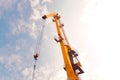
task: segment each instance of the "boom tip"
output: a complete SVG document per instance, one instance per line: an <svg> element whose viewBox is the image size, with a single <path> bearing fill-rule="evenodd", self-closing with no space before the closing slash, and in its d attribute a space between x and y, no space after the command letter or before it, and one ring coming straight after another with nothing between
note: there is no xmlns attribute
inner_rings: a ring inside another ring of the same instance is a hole
<svg viewBox="0 0 120 80"><path fill-rule="evenodd" d="M46 19L48 17L45 15L41 17L43 18L41 19Z"/></svg>

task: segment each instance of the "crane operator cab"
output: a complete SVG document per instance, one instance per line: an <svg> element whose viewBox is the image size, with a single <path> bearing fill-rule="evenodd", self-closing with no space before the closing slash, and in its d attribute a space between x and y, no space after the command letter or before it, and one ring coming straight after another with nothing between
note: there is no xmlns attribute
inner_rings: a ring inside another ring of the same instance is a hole
<svg viewBox="0 0 120 80"><path fill-rule="evenodd" d="M71 64L76 75L78 75L84 73L84 72L81 68L80 62L75 63L74 60L74 58L77 58L78 54L77 55L76 51L72 50L69 50L68 53L71 63Z"/></svg>

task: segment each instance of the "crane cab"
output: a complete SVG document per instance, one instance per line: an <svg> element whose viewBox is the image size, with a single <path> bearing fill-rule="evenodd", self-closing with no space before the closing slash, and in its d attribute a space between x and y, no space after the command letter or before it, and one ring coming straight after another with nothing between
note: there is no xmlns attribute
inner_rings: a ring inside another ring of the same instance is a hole
<svg viewBox="0 0 120 80"><path fill-rule="evenodd" d="M76 59L78 55L76 52L77 51L71 50L69 50L68 53L70 60L71 63L74 71L76 75L78 75L83 73L85 72L81 69L81 65L78 64L80 64L79 60L77 63L75 63L74 58Z"/></svg>

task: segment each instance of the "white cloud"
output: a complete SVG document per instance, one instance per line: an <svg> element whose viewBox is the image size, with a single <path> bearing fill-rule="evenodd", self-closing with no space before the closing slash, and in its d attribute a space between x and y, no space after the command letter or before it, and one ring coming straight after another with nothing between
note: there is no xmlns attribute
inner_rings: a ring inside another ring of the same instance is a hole
<svg viewBox="0 0 120 80"><path fill-rule="evenodd" d="M40 22L41 16L41 12L39 10L35 9L34 8L31 16L30 19L35 21L39 20Z"/></svg>
<svg viewBox="0 0 120 80"><path fill-rule="evenodd" d="M23 38L21 38L15 42L15 47L17 51L23 50L27 47L25 46L29 46L27 44L27 40Z"/></svg>
<svg viewBox="0 0 120 80"><path fill-rule="evenodd" d="M17 9L21 16L25 11L23 11L27 8L30 9L28 7L27 0L21 0L17 5Z"/></svg>
<svg viewBox="0 0 120 80"><path fill-rule="evenodd" d="M84 68L86 72L84 77L89 76L90 76L90 79L95 80L111 80L119 77L119 63L117 63L119 60L119 47L120 42L119 35L119 16L119 1L116 6L115 2L116 3L117 2L109 1L108 0L97 2L101 4L96 4L96 1L92 0L92 2L83 10L86 10L84 16L82 16L82 20L80 17L81 24L83 23L84 29L86 30L83 30L83 34L85 34L83 38L85 38L89 41L84 42L87 44L85 48L89 48L90 49L85 49L87 53L83 53L84 55L81 55L82 53L80 55L80 59L82 57L81 61L83 61L83 68ZM23 33L28 34L34 39L36 39L37 35L36 35L38 31L38 26L39 28L41 24L38 24L38 21L39 23L41 19L41 15L45 14L43 13L48 13L48 10L46 5L42 5L40 4L40 0L30 0L30 3L32 10L31 14L28 20L24 21L26 20L23 18L15 20L9 24L12 26L11 30L14 35ZM56 69L48 65L46 66L39 66L39 67L36 72L36 79L55 80L58 78L58 80L64 80L64 75L67 75L62 71L57 71L53 69ZM14 54L9 55L7 58L3 56L0 56L0 62L4 63L6 68L12 71L16 70L17 71L21 69L20 67L23 66L22 61L22 57L19 55L12 53ZM15 0L11 1L12 0L1 0L0 3L0 7L4 7L7 9L12 6L15 2ZM30 80L31 78L32 72L32 68L27 68L24 66L25 67L23 71L22 70L22 74ZM19 50L25 47L25 45L28 45L26 41L23 39L24 40L20 42L15 46L16 50ZM72 35L74 35L74 33L76 30L76 36L77 35L78 35L77 31L80 32L79 27L78 27L75 29L73 26L73 29L72 28L69 30ZM80 20L76 20L76 19L81 12L78 12L78 15L72 16L69 18L69 21L72 17L73 22L76 21L75 23ZM18 7L18 11L21 12L22 12L23 8L24 0L23 3L19 4ZM75 36L76 37L71 40L73 40L72 43L73 43L77 42L78 36L77 37ZM51 3L51 0L43 0L43 3ZM71 7L70 9L70 13L72 13L68 15L74 15L74 11L71 11ZM97 53L93 51L93 47L96 47ZM79 48L81 48L81 45L79 44L81 37L80 38L77 45L80 45ZM115 75L113 74L112 76L111 72L116 73ZM93 55L98 58L93 59L91 59L95 57ZM85 78L85 80L89 80L89 78ZM79 26L79 24L77 25L73 25L75 26ZM74 30L74 32L71 32L71 30ZM111 77L109 77L109 73L108 75L109 72ZM90 56L88 57L83 57L85 56ZM97 60L99 60L98 64L97 61ZM86 0L86 4L87 2L87 0ZM77 6L76 9L78 9ZM67 13L66 13L67 15L69 14ZM47 37L45 36L44 36L45 38ZM110 5L112 4L113 6ZM1 11L0 13L1 15ZM97 62L97 66L96 64Z"/></svg>
<svg viewBox="0 0 120 80"><path fill-rule="evenodd" d="M28 30L27 27L29 27L27 23L22 19L18 19L20 20L16 20L15 22L10 22L10 26L12 27L11 31L13 34L24 33Z"/></svg>
<svg viewBox="0 0 120 80"><path fill-rule="evenodd" d="M28 5L27 0L23 0L18 3L17 4L17 9L19 13L20 17L20 18L15 19L9 22L10 27L11 27L10 29L12 34L15 35L19 35L17 34L22 35L20 34L28 35L33 39L37 39L37 37L39 33L40 28L42 24L41 19L42 15L48 12L47 6L46 4L42 5L41 4L40 0L30 0L30 2L31 8L30 6L29 9L26 10L30 10L30 7L32 10L30 13L31 15L27 18L29 19L24 18L23 16L27 15L23 12L25 12L24 9L25 7L26 9L27 3ZM7 3L5 3L5 1L4 0L0 1L4 4L4 3L6 4L8 4L9 1L10 3L9 5L11 5L16 2L15 0L13 1L15 2L11 3L10 0L7 0ZM15 46L16 50L18 50L22 49L22 47L18 45L21 45L19 44ZM2 5L1 2L0 5Z"/></svg>
<svg viewBox="0 0 120 80"><path fill-rule="evenodd" d="M47 7L46 5L41 6L40 1L38 0L30 0L30 3L31 7L29 8L32 8L31 14L27 20L26 19L25 20L23 16L22 18L15 20L13 23L11 20L10 25L12 27L11 30L14 35L17 34L21 34L22 33L29 34L33 39L37 39L36 38L39 31L40 26L41 28L42 21L41 23L41 18L43 14L44 12L44 14L48 12ZM18 7L17 7L19 12L20 12L21 15L23 12L23 8L26 6L23 4L26 4L26 1L20 1L22 2L18 3ZM38 23L39 21L39 25Z"/></svg>
<svg viewBox="0 0 120 80"><path fill-rule="evenodd" d="M13 54L9 56L8 59L8 64L12 65L10 64L14 63L21 63L22 61L21 62L21 57L19 55Z"/></svg>
<svg viewBox="0 0 120 80"><path fill-rule="evenodd" d="M16 1L17 0L11 0L13 1L9 0L0 0L0 7L7 9L11 7Z"/></svg>
<svg viewBox="0 0 120 80"><path fill-rule="evenodd" d="M44 5L42 6L39 0L30 0L30 2L32 10L30 18L32 26L30 30L30 35L35 38L38 36L36 35L40 33L38 33L40 29L38 28L42 27L42 23L43 24L41 20L43 14L47 13L48 11L46 5ZM35 24L38 22L41 24L39 25Z"/></svg>
<svg viewBox="0 0 120 80"><path fill-rule="evenodd" d="M35 1L31 0L30 2L31 2L32 13L30 17L30 19L34 21L38 21L39 20L40 21L43 14L46 14L44 13L48 12L46 5L41 6L43 5L41 5L39 0L33 0Z"/></svg>
<svg viewBox="0 0 120 80"><path fill-rule="evenodd" d="M34 20L35 21L40 20L42 16L43 15L47 13L48 13L47 5L46 4L42 5L42 3L38 0L30 0L32 11L32 13L30 19Z"/></svg>
<svg viewBox="0 0 120 80"><path fill-rule="evenodd" d="M40 4L40 0L30 0L31 6L33 8L35 8L39 6Z"/></svg>
<svg viewBox="0 0 120 80"><path fill-rule="evenodd" d="M14 68L17 68L19 71L21 69L20 65L22 64L22 59L21 61L22 57L21 56L14 54L13 54L9 56L6 63L7 64L6 67L8 66L8 70L9 69L13 71L15 71Z"/></svg>
<svg viewBox="0 0 120 80"><path fill-rule="evenodd" d="M32 37L36 39L37 37L36 32L37 34L37 28L34 22L30 28L30 32L29 30L31 37Z"/></svg>
<svg viewBox="0 0 120 80"><path fill-rule="evenodd" d="M24 3L20 2L22 3L18 3L17 8L18 12L22 12L23 11Z"/></svg>
<svg viewBox="0 0 120 80"><path fill-rule="evenodd" d="M21 49L20 46L16 45L16 49L17 51Z"/></svg>
<svg viewBox="0 0 120 80"><path fill-rule="evenodd" d="M49 80L57 80L55 79L60 80L66 80L66 74L64 70L62 69L63 68L50 66L47 64L43 66L41 65L40 67L39 65L36 67L34 80L40 80L38 79L42 80L40 79ZM23 77L24 75L27 79L28 80L32 78L33 68L31 67L30 68L26 68L22 71ZM39 66L39 67L38 68L38 66Z"/></svg>
<svg viewBox="0 0 120 80"><path fill-rule="evenodd" d="M0 62L3 62L4 61L4 57L0 55Z"/></svg>
<svg viewBox="0 0 120 80"><path fill-rule="evenodd" d="M32 68L25 68L22 72L23 76L27 77L29 79L32 75Z"/></svg>
<svg viewBox="0 0 120 80"><path fill-rule="evenodd" d="M46 14L48 13L48 10L47 5L44 5L43 8L43 12L41 13Z"/></svg>
<svg viewBox="0 0 120 80"><path fill-rule="evenodd" d="M16 54L11 54L13 55L7 56L7 55L0 57L0 62L5 66L8 71L16 72L22 69L22 65L21 67L22 61L22 57Z"/></svg>
<svg viewBox="0 0 120 80"><path fill-rule="evenodd" d="M26 20L20 19L18 20L14 21L16 22L12 22L10 23L11 29L11 31L13 35L20 34L24 34L22 33L27 34L31 36L31 38L36 39L39 27L37 27L35 23L31 23L24 21Z"/></svg>
<svg viewBox="0 0 120 80"><path fill-rule="evenodd" d="M21 34L25 34L30 35L29 37L33 39L37 39L36 38L41 26L41 20L42 15L48 13L47 5L46 4L42 5L41 6L40 0L30 0L30 3L32 10L30 13L31 14L27 20L25 19L23 18L25 17L17 18L17 19L10 22L10 24L11 28L10 28L13 35ZM24 51L22 51L24 52L19 54L14 53L10 54L8 58L4 61L5 67L9 70L14 72L14 71L18 72L16 71L22 70L22 72L21 73L25 76L23 77L27 77L28 80L31 79L32 71L33 68L30 67L28 68L24 66L24 62L25 64L26 62L27 61L23 62L23 57L29 54L26 54L22 55L28 50ZM38 68L38 70L36 74L36 79L56 80L55 76L56 78L57 76L58 80L64 80L64 75L65 75L64 71L56 71L58 72L56 73L61 75L57 75L53 72L56 72L55 68L51 67L48 64L47 66L43 66ZM30 42L26 42L26 40L22 38L23 39L18 38L20 39L14 43L16 43L15 46L13 45L15 49L15 50L20 51L24 48L25 50L26 48L26 44L28 47L29 43ZM26 2L24 1L20 3L19 3L17 7L17 8L21 15L23 12L23 7ZM50 0L44 0L44 3L48 2L48 3L52 1ZM1 62L4 58L0 57ZM40 24L37 23L40 22L40 23ZM11 51L14 52L14 50ZM27 56L26 56L27 58L29 57ZM47 39L49 38L44 38ZM31 49L31 46L30 47ZM33 48L32 49L33 51Z"/></svg>
<svg viewBox="0 0 120 80"><path fill-rule="evenodd" d="M45 3L53 3L53 1L51 0L42 0L42 4Z"/></svg>
<svg viewBox="0 0 120 80"><path fill-rule="evenodd" d="M120 31L119 33L120 27L119 29L120 23L118 21L120 20L120 16L119 13L120 13L118 9L120 7L119 4L120 1L115 0L115 1L110 0L106 0L102 1L98 0L96 6L92 5L88 5L86 9L85 9L86 11L84 15L85 23L84 27L86 27L86 36L87 40L90 40L87 43L87 49L92 49L88 51L91 52L91 55L96 57L92 57L95 59L94 61L90 60L92 62L88 65L95 65L93 64L94 62L96 63L95 68L92 72L91 71L89 68L90 74L88 75L94 79L92 80L108 80L119 79L119 75L118 77L119 72L119 68L118 67L116 67L120 65L119 63L117 63L119 60L118 56L120 52L119 47L120 49L120 41L119 43L120 37L118 37L120 33ZM112 73L116 73L115 75ZM93 49L90 48L92 47ZM92 4L91 2L90 4ZM110 76L112 77L109 77Z"/></svg>
<svg viewBox="0 0 120 80"><path fill-rule="evenodd" d="M5 11L9 10L12 6L12 5L16 3L16 0L11 0L13 1L9 0L0 0L0 17L3 16Z"/></svg>

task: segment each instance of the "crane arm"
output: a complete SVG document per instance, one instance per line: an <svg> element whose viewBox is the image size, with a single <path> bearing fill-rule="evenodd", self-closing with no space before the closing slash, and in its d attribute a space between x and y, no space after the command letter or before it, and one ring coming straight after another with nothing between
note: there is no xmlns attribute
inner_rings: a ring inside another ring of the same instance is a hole
<svg viewBox="0 0 120 80"><path fill-rule="evenodd" d="M75 67L76 63L74 66L72 54L74 54L74 50L72 50L70 46L65 33L64 30L61 25L62 25L60 21L60 16L56 13L50 13L50 14L42 16L43 19L46 19L50 17L53 17L53 21L55 22L58 35L59 39L57 40L58 39L54 39L58 42L60 42L61 49L64 61L65 67L65 68L67 75L68 80L80 80L80 79L76 73L74 68L77 67L75 68L79 68L79 70L81 70L82 72L82 70L78 65L76 66ZM64 43L67 42L67 44Z"/></svg>
<svg viewBox="0 0 120 80"><path fill-rule="evenodd" d="M42 16L43 19L50 18L48 17L53 17L57 15L57 13L50 13L50 14Z"/></svg>

